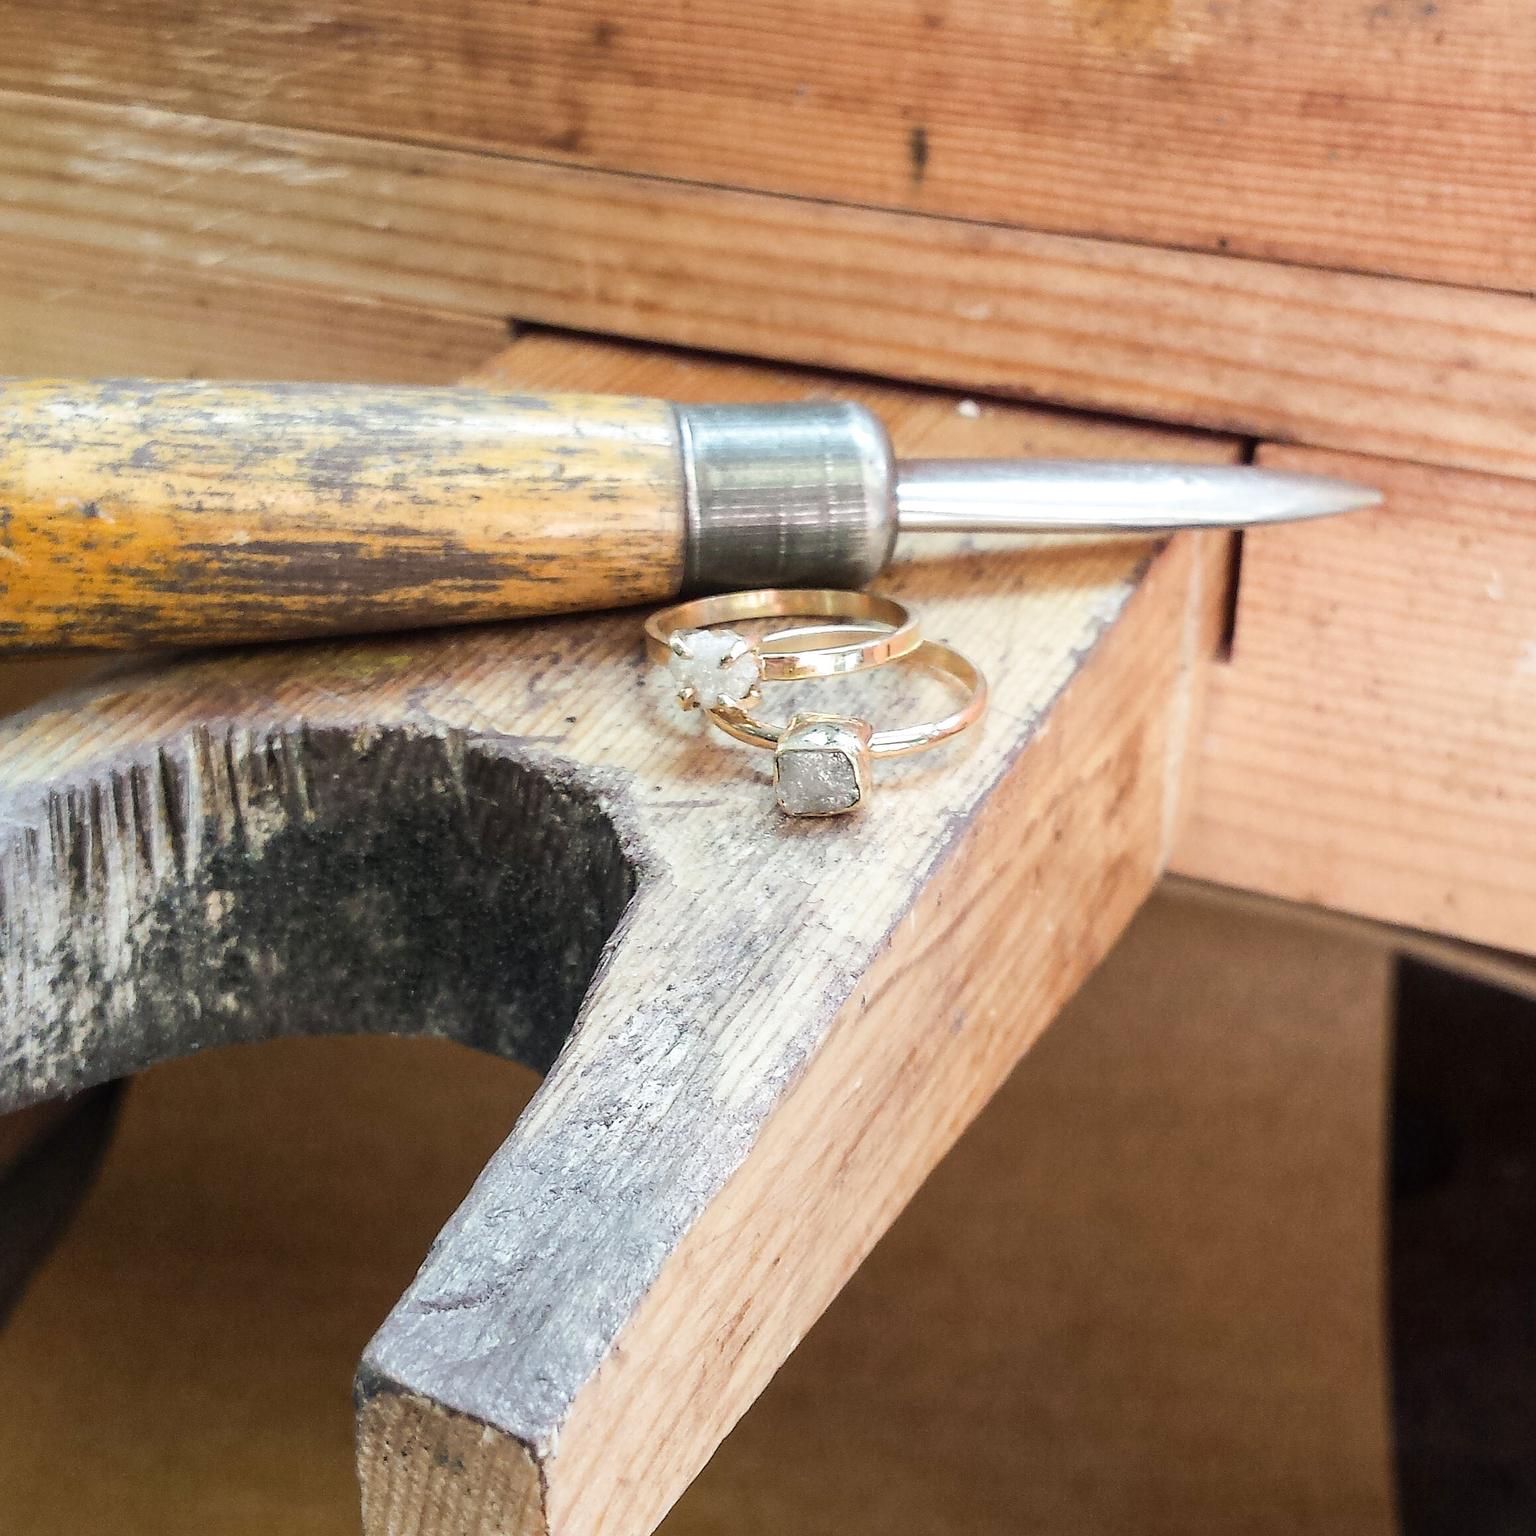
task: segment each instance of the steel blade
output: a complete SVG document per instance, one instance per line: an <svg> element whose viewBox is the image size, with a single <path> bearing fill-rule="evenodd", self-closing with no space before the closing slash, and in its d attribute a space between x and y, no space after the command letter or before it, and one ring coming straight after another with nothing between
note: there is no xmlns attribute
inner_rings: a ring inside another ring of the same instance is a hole
<svg viewBox="0 0 1536 1536"><path fill-rule="evenodd" d="M897 465L896 499L899 531L1006 531L1056 533L1093 532L1154 533L1182 530L1234 528L1315 518L1379 505L1380 492L1342 479L1265 468L1149 462L932 460L905 460Z"/></svg>

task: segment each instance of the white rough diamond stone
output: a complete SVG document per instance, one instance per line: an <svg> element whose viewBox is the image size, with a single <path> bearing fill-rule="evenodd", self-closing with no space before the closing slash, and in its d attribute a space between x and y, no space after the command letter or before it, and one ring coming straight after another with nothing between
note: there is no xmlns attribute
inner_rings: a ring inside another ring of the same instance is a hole
<svg viewBox="0 0 1536 1536"><path fill-rule="evenodd" d="M668 661L668 669L680 694L687 689L694 689L699 707L706 708L742 704L760 680L760 659L750 650L731 660L727 660L728 653L742 640L740 636L728 630L684 630L677 632L684 647L690 654L685 657L673 653Z"/></svg>
<svg viewBox="0 0 1536 1536"><path fill-rule="evenodd" d="M859 792L854 765L842 751L835 749L822 750L798 748L781 754L777 762L777 793L780 805L790 815L828 815L850 810L858 804Z"/></svg>

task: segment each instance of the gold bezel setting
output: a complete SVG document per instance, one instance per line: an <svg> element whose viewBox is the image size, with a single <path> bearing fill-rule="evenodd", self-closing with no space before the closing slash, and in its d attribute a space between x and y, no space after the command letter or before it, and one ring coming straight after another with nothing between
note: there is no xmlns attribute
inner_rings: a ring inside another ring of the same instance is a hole
<svg viewBox="0 0 1536 1536"><path fill-rule="evenodd" d="M810 713L793 715L781 733L774 752L773 781L777 802L786 815L797 818L821 818L848 814L861 808L869 796L872 729L868 722L852 717Z"/></svg>

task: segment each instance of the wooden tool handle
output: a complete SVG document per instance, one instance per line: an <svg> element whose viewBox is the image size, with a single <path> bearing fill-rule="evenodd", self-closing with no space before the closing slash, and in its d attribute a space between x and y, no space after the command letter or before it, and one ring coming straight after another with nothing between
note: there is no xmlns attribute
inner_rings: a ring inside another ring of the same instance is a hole
<svg viewBox="0 0 1536 1536"><path fill-rule="evenodd" d="M260 640L471 621L657 601L679 591L684 570L685 496L677 414L666 402L590 396L516 396L482 391L310 385L132 383L0 383L0 649L114 647Z"/></svg>

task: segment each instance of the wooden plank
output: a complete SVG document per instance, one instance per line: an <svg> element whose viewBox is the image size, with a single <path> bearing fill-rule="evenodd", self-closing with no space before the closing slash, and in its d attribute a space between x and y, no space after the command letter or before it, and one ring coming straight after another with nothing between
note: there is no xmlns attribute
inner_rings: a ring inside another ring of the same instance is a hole
<svg viewBox="0 0 1536 1536"><path fill-rule="evenodd" d="M493 315L1062 402L1076 406L1525 475L1536 473L1536 433L1527 398L1536 366L1536 305L1529 298L990 227L445 151L7 94L0 101L0 234L179 260L231 276L470 314Z"/></svg>
<svg viewBox="0 0 1536 1536"><path fill-rule="evenodd" d="M1175 859L1178 869L1204 878L1522 952L1536 951L1536 526L1536 494L1526 482L1294 450L1265 450L1265 462L1365 477L1385 486L1389 502L1381 511L1315 525L1250 533L1245 542L1232 663L1214 668L1190 822Z"/></svg>
<svg viewBox="0 0 1536 1536"><path fill-rule="evenodd" d="M643 5L597 0L545 6L462 0L447 14L426 0L355 0L340 11L295 0L238 6L176 4L174 0L60 0L41 17L38 0L8 0L0 9L0 84L258 122L481 149L602 168L1305 264L1521 290L1535 285L1536 63L1522 0L1213 6L1205 0L930 0L741 0L703 10L685 0Z"/></svg>
<svg viewBox="0 0 1536 1536"><path fill-rule="evenodd" d="M989 672L994 706L963 749L889 776L867 814L839 825L786 827L767 808L761 765L689 728L647 672L630 615L189 660L46 705L0 735L6 791L0 871L5 883L0 1099L22 1103L210 1042L356 1028L452 1036L552 1069L366 1354L359 1376L360 1466L369 1531L644 1532L652 1527L1011 1065L1111 943L1161 871L1179 810L1184 739L1219 590L1219 545L1182 538L1160 550L1125 540L1023 552L958 538L948 555L900 564L888 584ZM925 434L935 451L972 452L1001 429L935 398ZM895 671L848 684L887 717L933 705ZM687 396L691 377L660 358L647 393ZM761 395L761 376L740 370L739 394Z"/></svg>
<svg viewBox="0 0 1536 1536"><path fill-rule="evenodd" d="M41 377L204 377L418 384L449 383L505 345L506 327L493 317L450 312L226 275L210 268L65 240L36 241L13 237L0 239L0 374Z"/></svg>

